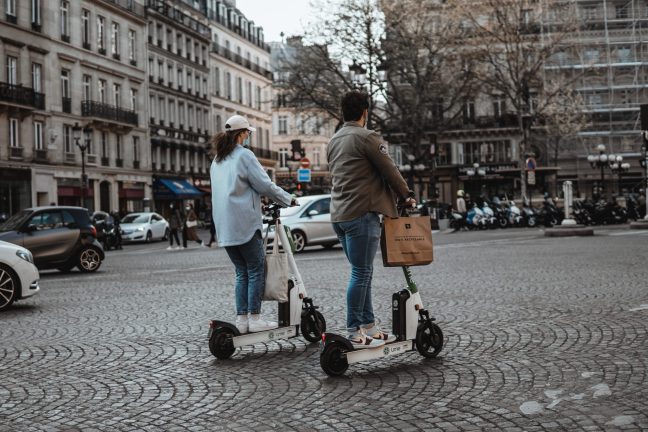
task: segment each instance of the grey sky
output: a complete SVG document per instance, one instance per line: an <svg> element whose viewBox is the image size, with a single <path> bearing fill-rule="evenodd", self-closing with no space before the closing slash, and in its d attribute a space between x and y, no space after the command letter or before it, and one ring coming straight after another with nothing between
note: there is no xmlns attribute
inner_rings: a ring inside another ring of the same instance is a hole
<svg viewBox="0 0 648 432"><path fill-rule="evenodd" d="M280 35L282 31L288 36L303 33L304 28L312 18L312 9L310 5L310 0L237 0L236 4L239 10L244 13L247 18L253 20L255 24L263 27L266 42L277 41L281 40Z"/></svg>

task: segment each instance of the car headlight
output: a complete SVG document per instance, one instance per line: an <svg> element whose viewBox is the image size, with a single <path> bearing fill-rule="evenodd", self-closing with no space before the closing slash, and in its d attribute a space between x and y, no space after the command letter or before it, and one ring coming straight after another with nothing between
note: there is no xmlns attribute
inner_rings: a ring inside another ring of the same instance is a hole
<svg viewBox="0 0 648 432"><path fill-rule="evenodd" d="M142 226L141 226L137 228L136 227L136 231L143 231L146 229Z"/></svg>
<svg viewBox="0 0 648 432"><path fill-rule="evenodd" d="M29 262L33 264L33 256L30 251L24 250L17 250L16 253L17 256L24 260Z"/></svg>

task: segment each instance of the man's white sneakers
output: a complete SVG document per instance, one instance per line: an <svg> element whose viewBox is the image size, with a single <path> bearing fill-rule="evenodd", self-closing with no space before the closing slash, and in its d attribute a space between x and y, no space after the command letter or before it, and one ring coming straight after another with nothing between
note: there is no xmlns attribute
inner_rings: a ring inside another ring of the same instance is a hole
<svg viewBox="0 0 648 432"><path fill-rule="evenodd" d="M249 321L249 332L257 332L269 330L273 329L278 328L278 323L273 321L266 320L261 318L259 314L251 314Z"/></svg>

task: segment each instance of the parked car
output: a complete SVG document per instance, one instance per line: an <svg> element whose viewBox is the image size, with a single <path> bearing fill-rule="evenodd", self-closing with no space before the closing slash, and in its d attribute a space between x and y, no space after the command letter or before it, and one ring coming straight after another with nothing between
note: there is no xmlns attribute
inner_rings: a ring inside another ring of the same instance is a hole
<svg viewBox="0 0 648 432"><path fill-rule="evenodd" d="M170 231L168 222L160 215L154 212L142 212L140 213L130 213L123 218L120 225L122 234L122 240L125 242L142 241L149 242L153 240L167 240Z"/></svg>
<svg viewBox="0 0 648 432"><path fill-rule="evenodd" d="M306 246L320 245L326 248L331 248L340 242L332 226L330 215L330 194L320 195L307 196L296 198L299 206L284 208L280 211L281 222L291 229L296 252L302 252ZM268 238L268 244L272 244L274 240L274 230L272 226ZM265 236L265 226L263 234Z"/></svg>
<svg viewBox="0 0 648 432"><path fill-rule="evenodd" d="M10 243L4 241L0 241L0 311L8 308L15 301L27 298L34 295L40 290L39 283L39 273L33 261L33 256L30 251L20 246Z"/></svg>
<svg viewBox="0 0 648 432"><path fill-rule="evenodd" d="M102 246L97 240L96 230L90 220L87 209L79 207L63 206L49 206L43 207L28 208L17 213L4 223L0 225L0 239L26 248L33 254L34 263L39 270L48 269L58 269L64 272L69 271L76 266L83 272L93 272L99 269L105 256Z"/></svg>

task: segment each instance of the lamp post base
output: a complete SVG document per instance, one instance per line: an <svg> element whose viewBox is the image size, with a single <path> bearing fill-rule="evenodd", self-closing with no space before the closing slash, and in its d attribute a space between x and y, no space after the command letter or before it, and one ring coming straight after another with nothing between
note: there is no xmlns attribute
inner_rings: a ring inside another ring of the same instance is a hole
<svg viewBox="0 0 648 432"><path fill-rule="evenodd" d="M593 228L582 225L576 224L565 224L565 221L563 221L563 225L558 225L553 228L549 228L544 230L545 237L558 237L581 236L593 236L594 232Z"/></svg>

